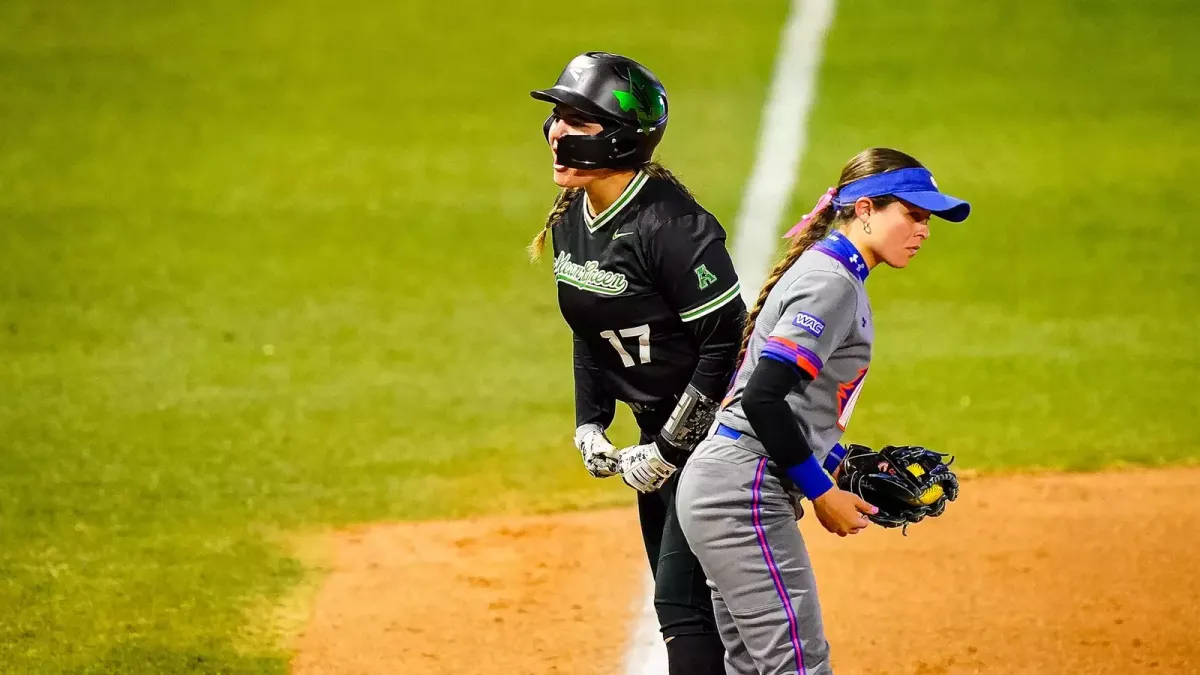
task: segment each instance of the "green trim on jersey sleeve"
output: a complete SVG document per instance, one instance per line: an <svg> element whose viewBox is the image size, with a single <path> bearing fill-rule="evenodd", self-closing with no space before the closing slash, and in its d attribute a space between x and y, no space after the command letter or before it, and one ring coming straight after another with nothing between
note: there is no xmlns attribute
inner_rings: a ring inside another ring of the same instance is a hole
<svg viewBox="0 0 1200 675"><path fill-rule="evenodd" d="M694 309L681 313L680 317L683 322L689 322L700 318L720 308L738 296L740 292L740 280L729 289L717 297L705 303Z"/></svg>

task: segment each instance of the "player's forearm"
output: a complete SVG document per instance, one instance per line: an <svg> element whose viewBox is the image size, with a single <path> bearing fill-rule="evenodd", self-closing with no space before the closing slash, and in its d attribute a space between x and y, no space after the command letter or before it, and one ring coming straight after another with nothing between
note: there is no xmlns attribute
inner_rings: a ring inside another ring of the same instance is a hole
<svg viewBox="0 0 1200 675"><path fill-rule="evenodd" d="M764 357L759 363L742 394L741 406L757 438L767 451L769 456L781 470L801 463L814 454L805 441L795 417L786 400L786 395L802 382L802 374L787 365Z"/></svg>
<svg viewBox="0 0 1200 675"><path fill-rule="evenodd" d="M808 374L792 366L770 358L763 358L757 365L743 393L741 406L758 440L763 445L771 460L790 477L810 500L821 495L834 484L816 459L813 448L806 442L795 416L785 398L789 392L807 385L812 379Z"/></svg>
<svg viewBox="0 0 1200 675"><path fill-rule="evenodd" d="M740 345L741 329L744 324L745 310L742 302L739 298L719 310L687 324L699 346L697 363L690 381L656 440L661 455L673 464L681 463L709 430L732 374L734 360Z"/></svg>
<svg viewBox="0 0 1200 675"><path fill-rule="evenodd" d="M606 430L611 425L615 415L615 398L603 387L599 375L599 369L592 360L585 344L579 338L574 338L574 372L575 394L576 426L580 427L586 424L595 424Z"/></svg>
<svg viewBox="0 0 1200 675"><path fill-rule="evenodd" d="M691 330L699 346L697 364L690 382L691 386L709 398L720 401L724 396L736 365L735 360L740 347L746 312L744 304L739 297L717 311L687 324Z"/></svg>

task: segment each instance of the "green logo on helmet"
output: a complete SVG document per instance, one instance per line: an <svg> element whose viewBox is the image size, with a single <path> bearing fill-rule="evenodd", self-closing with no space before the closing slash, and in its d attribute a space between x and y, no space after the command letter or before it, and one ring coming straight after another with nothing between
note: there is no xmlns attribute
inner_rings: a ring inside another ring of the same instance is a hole
<svg viewBox="0 0 1200 675"><path fill-rule="evenodd" d="M638 69L630 68L629 72L630 88L628 92L617 90L612 91L623 112L636 111L638 121L644 125L654 123L661 119L665 113L665 101L662 92L644 77Z"/></svg>

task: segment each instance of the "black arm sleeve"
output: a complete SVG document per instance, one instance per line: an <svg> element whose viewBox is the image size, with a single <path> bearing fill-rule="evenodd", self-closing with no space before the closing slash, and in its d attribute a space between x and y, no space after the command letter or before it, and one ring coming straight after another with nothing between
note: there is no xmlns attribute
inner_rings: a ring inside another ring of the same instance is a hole
<svg viewBox="0 0 1200 675"><path fill-rule="evenodd" d="M689 383L705 396L718 401L724 396L734 367L747 310L739 295L740 283L725 245L726 235L716 218L706 212L701 211L678 217L663 223L655 229L647 247L647 255L654 274L656 289L681 318L693 336L699 351L699 362Z"/></svg>
<svg viewBox="0 0 1200 675"><path fill-rule="evenodd" d="M768 358L763 358L757 364L744 391L741 403L742 409L753 429L758 440L762 443L770 458L779 468L784 470L802 463L815 453L804 439L794 414L785 399L786 395L798 387L803 388L813 379L808 374L787 364Z"/></svg>
<svg viewBox="0 0 1200 675"><path fill-rule="evenodd" d="M600 370L593 360L585 343L576 336L573 336L573 349L576 421L577 427L591 423L597 424L606 429L612 424L615 414L615 398L606 391L599 378Z"/></svg>
<svg viewBox="0 0 1200 675"><path fill-rule="evenodd" d="M741 341L746 318L746 307L739 296L712 313L685 324L691 332L699 347L699 357L690 384L710 399L720 401L724 396L730 383Z"/></svg>

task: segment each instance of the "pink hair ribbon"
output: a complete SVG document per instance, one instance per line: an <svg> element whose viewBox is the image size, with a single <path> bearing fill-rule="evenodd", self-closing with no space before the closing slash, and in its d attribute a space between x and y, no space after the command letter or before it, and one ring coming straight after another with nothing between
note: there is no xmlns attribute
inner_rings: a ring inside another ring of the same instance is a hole
<svg viewBox="0 0 1200 675"><path fill-rule="evenodd" d="M831 187L820 198L814 208L784 235L784 239L790 239L802 233L807 227L809 223L813 220L826 208L831 204L837 193L836 187Z"/></svg>

